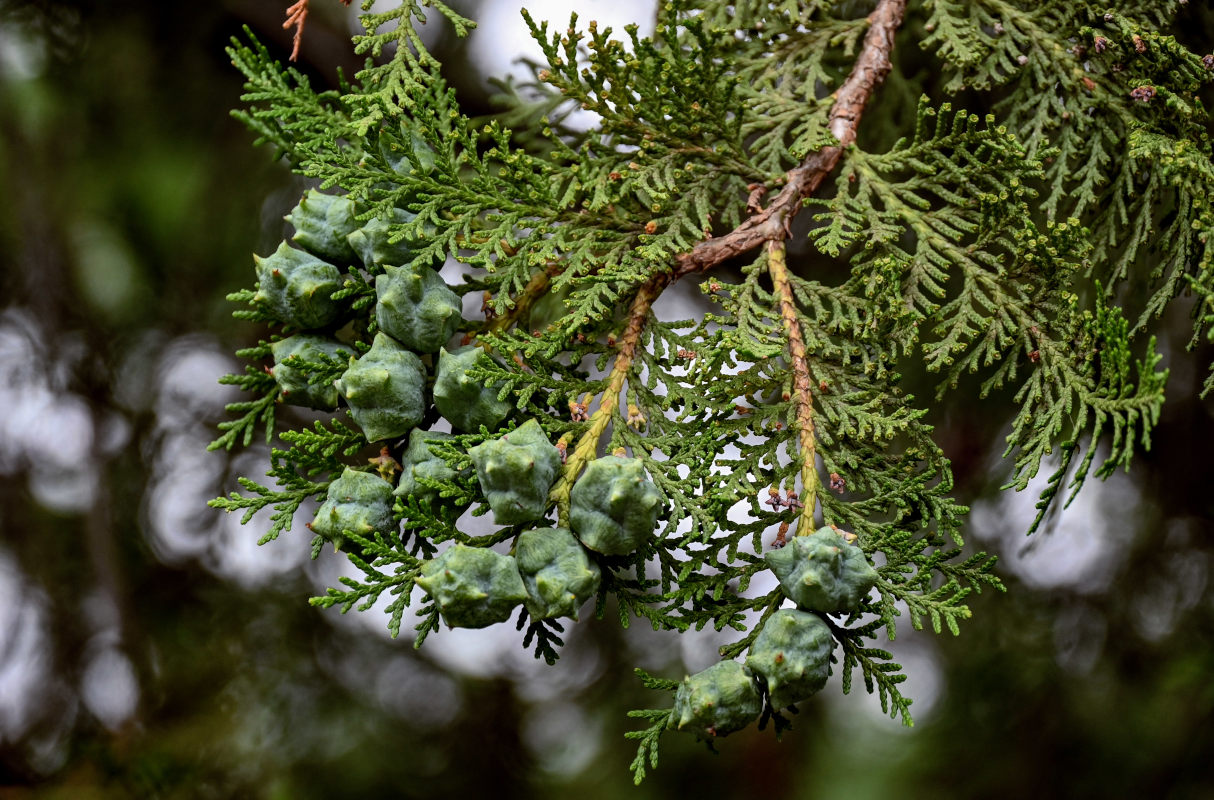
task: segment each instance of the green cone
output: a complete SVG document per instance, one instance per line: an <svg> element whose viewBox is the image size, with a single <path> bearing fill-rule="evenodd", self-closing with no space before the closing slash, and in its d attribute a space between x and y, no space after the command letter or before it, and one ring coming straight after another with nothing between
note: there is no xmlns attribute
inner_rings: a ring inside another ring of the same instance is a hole
<svg viewBox="0 0 1214 800"><path fill-rule="evenodd" d="M336 320L339 308L330 296L341 287L341 277L337 268L302 251L293 249L284 241L272 255L264 258L254 256L258 288L253 301L280 322L301 329L312 329L324 327Z"/></svg>
<svg viewBox="0 0 1214 800"><path fill-rule="evenodd" d="M357 258L346 237L361 226L355 217L356 211L355 204L347 198L324 194L315 190L308 190L300 202L285 219L295 227L296 231L293 240L300 246L319 257L337 264L352 264Z"/></svg>
<svg viewBox="0 0 1214 800"><path fill-rule="evenodd" d="M406 238L394 243L388 242L392 225L412 222L417 215L395 208L390 218L377 218L369 221L348 235L347 240L350 246L366 266L401 266L411 262L415 254L412 243Z"/></svg>
<svg viewBox="0 0 1214 800"><path fill-rule="evenodd" d="M416 583L433 598L444 620L449 627L480 628L508 620L517 606L526 598L526 592L513 558L488 549L455 544L437 558L424 563Z"/></svg>
<svg viewBox="0 0 1214 800"><path fill-rule="evenodd" d="M294 366L302 362L317 362L321 356L350 358L353 349L335 340L321 336L306 334L297 334L272 343L270 349L275 361L273 376L281 389L283 403L323 410L332 410L337 407L338 395L336 388L332 383L322 384L309 384L308 374Z"/></svg>
<svg viewBox="0 0 1214 800"><path fill-rule="evenodd" d="M647 479L641 459L607 456L591 462L573 487L570 497L570 517L572 530L586 546L605 555L624 555L634 552L653 538L662 504L661 492Z"/></svg>
<svg viewBox="0 0 1214 800"><path fill-rule="evenodd" d="M770 616L751 647L745 664L751 671L764 679L772 707L778 709L792 705L808 698L823 688L829 675L829 660L834 644L834 640L826 623L812 613L790 609L780 609Z"/></svg>
<svg viewBox="0 0 1214 800"><path fill-rule="evenodd" d="M423 364L415 354L405 349L385 334L380 333L375 336L371 349L359 359L351 359L350 366L334 384L349 406L351 416L360 427L369 441L400 437L419 424L425 413L424 387L425 373Z"/></svg>
<svg viewBox="0 0 1214 800"><path fill-rule="evenodd" d="M375 531L389 534L395 532L397 526L392 513L392 486L375 474L346 468L341 476L330 483L326 499L319 509L310 527L314 532L331 541L340 549L344 540L343 531L351 531L365 536Z"/></svg>
<svg viewBox="0 0 1214 800"><path fill-rule="evenodd" d="M526 607L531 617L536 620L566 616L577 620L580 607L597 592L601 579L601 570L588 556L586 551L568 530L561 528L544 528L524 532L517 539L514 552L519 571L527 591Z"/></svg>
<svg viewBox="0 0 1214 800"><path fill-rule="evenodd" d="M762 698L755 680L742 664L730 660L720 662L694 675L687 676L677 690L673 713L667 727L693 733L702 738L710 739L738 731L756 720L762 710Z"/></svg>
<svg viewBox="0 0 1214 800"><path fill-rule="evenodd" d="M468 346L449 351L443 349L440 353L434 389L434 403L439 412L458 429L471 432L478 431L482 425L491 430L499 428L514 407L509 401L498 399L499 385L485 386L481 380L471 378L466 372L475 366L485 366L489 357L480 347Z"/></svg>
<svg viewBox="0 0 1214 800"><path fill-rule="evenodd" d="M529 420L521 426L495 440L488 440L470 449L468 453L476 467L481 488L494 515L495 523L505 525L533 521L543 517L547 506L548 494L560 468L560 454L550 442L537 421Z"/></svg>
<svg viewBox="0 0 1214 800"><path fill-rule="evenodd" d="M825 526L809 536L795 537L783 548L766 553L764 557L777 577L786 596L802 608L824 612L848 612L854 610L873 587L878 576L859 547L850 544L832 528Z"/></svg>
<svg viewBox="0 0 1214 800"><path fill-rule="evenodd" d="M402 472L398 486L394 492L397 497L415 497L419 499L432 501L438 498L438 491L432 488L419 483L417 478L425 478L437 481L448 482L452 481L459 475L443 459L432 452L429 445L452 438L450 434L426 431L415 428L410 433L409 445L402 460Z"/></svg>
<svg viewBox="0 0 1214 800"><path fill-rule="evenodd" d="M459 298L433 269L419 264L411 267L385 266L385 273L377 276L375 283L377 296L376 321L380 328L417 353L431 353L439 351L457 330L461 319L461 304Z"/></svg>

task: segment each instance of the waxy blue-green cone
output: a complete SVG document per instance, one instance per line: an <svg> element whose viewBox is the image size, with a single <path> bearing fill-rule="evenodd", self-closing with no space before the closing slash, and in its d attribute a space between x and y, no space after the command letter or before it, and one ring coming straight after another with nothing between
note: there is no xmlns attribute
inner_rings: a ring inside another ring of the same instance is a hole
<svg viewBox="0 0 1214 800"><path fill-rule="evenodd" d="M497 399L500 387L497 383L486 387L481 379L474 379L467 374L470 368L487 365L489 357L480 347L468 346L449 351L444 349L440 352L434 388L434 402L437 409L454 427L464 431L475 432L483 425L490 430L500 427L514 407L509 401Z"/></svg>
<svg viewBox="0 0 1214 800"><path fill-rule="evenodd" d="M570 518L572 530L587 547L605 555L624 555L634 552L653 538L663 501L661 493L647 477L641 459L611 455L592 461L575 484L570 495Z"/></svg>
<svg viewBox="0 0 1214 800"><path fill-rule="evenodd" d="M454 480L458 473L441 458L433 453L430 448L431 444L450 439L452 435L440 432L425 431L415 428L410 433L409 445L402 460L402 473L394 494L399 497L414 497L420 500L434 501L438 496L438 490L420 483L417 478L425 478L437 481L448 482Z"/></svg>
<svg viewBox="0 0 1214 800"><path fill-rule="evenodd" d="M796 536L781 549L768 552L763 556L777 577L786 596L802 608L825 612L848 612L856 609L875 584L878 576L860 548L849 543L831 527L823 527L807 537Z"/></svg>
<svg viewBox="0 0 1214 800"><path fill-rule="evenodd" d="M368 537L374 530L386 534L392 534L397 527L392 512L392 486L377 475L346 468L341 476L330 483L326 498L309 527L316 533L335 544L339 549L344 539L343 531L349 531Z"/></svg>
<svg viewBox="0 0 1214 800"><path fill-rule="evenodd" d="M346 237L362 225L355 217L356 211L355 203L346 198L309 190L304 195L300 202L285 219L297 229L293 240L300 246L317 256L333 263L347 265L355 262L356 256Z"/></svg>
<svg viewBox="0 0 1214 800"><path fill-rule="evenodd" d="M526 607L531 617L535 620L565 616L577 620L580 607L597 592L601 579L601 571L597 564L591 560L583 547L568 530L561 528L545 528L523 532L517 539L514 552L519 571L527 591Z"/></svg>
<svg viewBox="0 0 1214 800"><path fill-rule="evenodd" d="M339 308L330 296L341 287L341 276L337 268L302 251L292 248L284 240L273 254L265 258L254 256L258 288L252 301L280 322L301 329L311 329L325 327L336 320Z"/></svg>
<svg viewBox="0 0 1214 800"><path fill-rule="evenodd" d="M433 598L446 624L451 627L480 628L508 620L517 606L526 599L526 592L514 558L487 549L455 544L438 557L424 563L416 583Z"/></svg>
<svg viewBox="0 0 1214 800"><path fill-rule="evenodd" d="M320 362L320 356L349 358L353 353L353 349L335 340L326 337L308 334L297 334L272 343L270 349L275 361L273 376L281 389L283 403L323 410L332 410L337 407L338 393L332 382L313 384L308 383L308 374L294 366L302 362Z"/></svg>
<svg viewBox="0 0 1214 800"><path fill-rule="evenodd" d="M371 349L360 358L351 360L350 366L334 384L349 406L350 415L363 431L368 441L402 437L421 422L426 408L424 397L425 369L417 355L403 348L389 336L379 332L375 337Z"/></svg>
<svg viewBox="0 0 1214 800"><path fill-rule="evenodd" d="M668 728L695 733L700 738L710 739L738 731L757 719L762 709L761 693L754 678L742 664L730 660L720 662L694 675L686 677L677 690L673 712Z"/></svg>
<svg viewBox="0 0 1214 800"><path fill-rule="evenodd" d="M385 266L385 273L377 276L375 282L377 296L376 321L381 330L392 336L408 348L418 353L431 353L439 351L450 339L457 329L461 320L461 304L459 298L432 268L418 264L410 267Z"/></svg>
<svg viewBox="0 0 1214 800"><path fill-rule="evenodd" d="M826 623L812 613L790 609L780 609L769 617L750 649L745 665L764 680L772 707L779 710L808 698L823 688L829 675L830 656L834 645L834 640Z"/></svg>
<svg viewBox="0 0 1214 800"><path fill-rule="evenodd" d="M381 152L385 159L394 170L402 175L410 175L418 171L422 174L428 174L435 166L435 154L421 136L409 129L408 123L402 122L400 128L401 142L389 140L387 136L381 139ZM405 148L409 148L411 152L407 152Z"/></svg>
<svg viewBox="0 0 1214 800"><path fill-rule="evenodd" d="M409 263L415 255L411 242L406 238L392 244L389 240L392 226L411 222L416 218L415 214L399 209L394 209L390 218L373 218L348 235L347 241L365 266L401 266Z"/></svg>
<svg viewBox="0 0 1214 800"><path fill-rule="evenodd" d="M548 501L548 494L556 478L561 462L559 452L550 442L536 420L529 420L521 426L497 439L485 441L467 451L476 467L481 488L493 513L496 524L508 525L536 520L543 517Z"/></svg>

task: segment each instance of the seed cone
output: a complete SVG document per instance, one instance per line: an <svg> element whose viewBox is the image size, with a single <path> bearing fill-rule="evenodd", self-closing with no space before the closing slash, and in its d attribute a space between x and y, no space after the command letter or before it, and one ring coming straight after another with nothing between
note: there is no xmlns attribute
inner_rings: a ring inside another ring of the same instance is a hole
<svg viewBox="0 0 1214 800"><path fill-rule="evenodd" d="M366 536L373 532L392 533L397 527L392 512L392 486L374 474L346 468L341 476L330 483L325 501L318 510L317 514L310 526L314 532L331 541L339 550L344 540L343 530Z"/></svg>
<svg viewBox="0 0 1214 800"><path fill-rule="evenodd" d="M419 264L411 267L385 266L385 273L376 277L375 283L377 296L376 321L380 329L417 353L431 353L439 351L457 330L461 319L461 306L459 298L433 269Z"/></svg>
<svg viewBox="0 0 1214 800"><path fill-rule="evenodd" d="M333 339L312 334L297 334L272 343L270 349L275 361L273 376L281 389L283 402L288 404L323 410L332 410L337 407L338 395L336 387L331 383L309 384L309 374L296 367L298 363L319 361L320 356L349 358L352 354L352 349Z"/></svg>
<svg viewBox="0 0 1214 800"><path fill-rule="evenodd" d="M521 426L497 439L488 440L468 450L468 454L475 465L482 490L493 513L496 523L505 525L532 521L542 518L547 507L548 495L560 467L560 453L550 442L537 421L529 420Z"/></svg>
<svg viewBox="0 0 1214 800"><path fill-rule="evenodd" d="M296 231L293 239L297 244L318 257L337 264L352 264L357 258L346 237L361 226L355 218L356 211L355 204L347 198L309 190L304 195L300 202L285 219L295 227Z"/></svg>
<svg viewBox="0 0 1214 800"><path fill-rule="evenodd" d="M371 349L359 359L351 359L349 367L335 383L337 390L349 405L350 415L363 431L368 441L400 437L419 424L425 413L424 389L425 373L423 364L415 354L403 348L389 336L379 332L375 337Z"/></svg>
<svg viewBox="0 0 1214 800"><path fill-rule="evenodd" d="M653 538L662 504L662 494L647 477L640 458L627 458L611 455L592 461L573 487L570 497L570 517L572 530L586 546L605 555L624 555L634 552Z"/></svg>
<svg viewBox="0 0 1214 800"><path fill-rule="evenodd" d="M731 660L720 662L698 673L686 677L676 692L674 708L668 727L694 733L701 738L710 739L728 734L744 728L757 718L762 710L761 694L754 678L741 663Z"/></svg>
<svg viewBox="0 0 1214 800"><path fill-rule="evenodd" d="M478 431L482 425L490 430L500 427L514 406L508 401L498 399L499 383L486 387L481 379L474 379L467 374L471 368L486 365L489 357L480 347L468 346L449 351L443 349L440 353L434 389L434 403L439 412L458 429L473 432Z"/></svg>
<svg viewBox="0 0 1214 800"><path fill-rule="evenodd" d="M280 322L301 329L312 329L325 327L336 320L339 308L330 296L341 287L341 277L336 267L302 251L291 248L284 240L273 254L267 257L254 257L258 289L252 300Z"/></svg>
<svg viewBox="0 0 1214 800"><path fill-rule="evenodd" d="M829 660L834 644L829 628L821 619L812 613L790 609L779 609L769 618L751 646L745 665L764 680L772 707L778 709L792 705L808 698L823 688L829 675Z"/></svg>
<svg viewBox="0 0 1214 800"><path fill-rule="evenodd" d="M777 577L786 596L802 608L826 612L847 612L855 609L875 584L878 576L859 547L849 543L832 528L824 527L810 535L794 537L785 547L767 553L763 556Z"/></svg>
<svg viewBox="0 0 1214 800"><path fill-rule="evenodd" d="M543 528L522 533L518 538L514 551L520 574L527 590L526 609L534 620L565 616L578 620L578 609L597 592L601 579L601 571L597 564L590 560L586 551L568 530L561 528Z"/></svg>
<svg viewBox="0 0 1214 800"><path fill-rule="evenodd" d="M449 627L482 628L509 619L517 606L525 600L526 592L514 558L487 549L455 544L437 558L424 563L416 583L433 598L444 620Z"/></svg>

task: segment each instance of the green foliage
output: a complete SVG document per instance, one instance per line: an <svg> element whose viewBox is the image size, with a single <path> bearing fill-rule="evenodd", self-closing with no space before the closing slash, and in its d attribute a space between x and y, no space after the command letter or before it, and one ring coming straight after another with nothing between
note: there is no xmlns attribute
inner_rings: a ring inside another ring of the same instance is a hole
<svg viewBox="0 0 1214 800"><path fill-rule="evenodd" d="M418 585L433 598L417 612L417 646L445 621L475 627L506 620L526 595L507 544L553 526L574 531L596 554L577 549L581 588L551 607L532 600L518 620L524 643L549 662L559 655L561 626L535 617L574 612L598 574L596 613L671 631L730 631L707 692L739 699L739 712L695 702L688 687L675 709L642 710L634 778L655 766L661 732L682 725L712 738L759 716L789 726L735 659L753 645L764 652L768 620L788 618L785 590L754 591L755 577L823 542L839 557L833 573L783 569L837 592L825 600L788 592L818 622L812 686L836 642L844 692L857 668L888 714L912 724L901 666L879 645L905 613L913 627L960 635L970 593L1001 586L991 556L965 550L949 459L933 436L929 408L907 392L905 374L936 373L939 395L1007 393L1018 406L1006 440L1015 491L1049 468L1035 529L1069 481L1073 496L1090 474L1105 478L1150 442L1167 379L1148 328L1185 287L1202 294L1196 333L1210 332L1212 184L1208 119L1198 96L1214 65L1153 28L1169 19L1174 3L1143 3L1119 16L1086 4L882 0L873 4L816 2L664 3L651 39L629 25L623 38L574 18L562 33L526 17L546 61L530 96L489 121L467 118L413 29L419 3L365 16L358 52L393 53L338 92L315 94L301 75L274 64L260 45L233 44L232 59L248 78L246 122L303 174L344 197L346 242L330 242L340 272L338 340L360 354L391 335L412 351L431 392L401 430L387 433L375 469L388 481L406 464L390 523L343 532L346 556L361 573L313 603L367 610L383 597L395 636ZM225 510L274 508L270 539L288 530L299 506L373 451L367 437L339 420L279 433L288 449L271 451L271 488L241 477L246 494L212 501ZM225 380L262 397L238 405L213 448L248 443L260 423L273 438L278 385L256 365ZM877 88L894 29L899 49L917 43L945 73L946 97L902 97L898 72ZM709 310L685 321L659 318L654 303L673 282L698 278ZM626 545L599 547L585 536L586 481L602 516L627 529ZM468 320L457 348L459 295L483 295L483 319ZM807 253L786 246L794 214L810 205ZM331 363L295 363L309 387L333 382ZM448 287L431 267L446 258L466 266L464 283ZM241 318L268 321L252 292L239 292ZM576 108L596 113L599 126L584 131L565 124ZM962 87L977 91L982 114L953 109ZM440 3L430 3L463 34L471 24ZM642 676L649 687L672 693L680 683ZM870 125L901 133L895 142L865 133ZM596 473L624 463L629 473L603 481ZM424 439L442 420L458 433ZM271 343L241 354L264 362Z"/></svg>

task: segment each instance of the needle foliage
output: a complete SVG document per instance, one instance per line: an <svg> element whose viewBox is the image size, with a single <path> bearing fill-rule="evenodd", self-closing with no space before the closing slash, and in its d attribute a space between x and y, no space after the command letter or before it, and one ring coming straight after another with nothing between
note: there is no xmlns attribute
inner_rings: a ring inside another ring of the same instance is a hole
<svg viewBox="0 0 1214 800"><path fill-rule="evenodd" d="M211 502L221 510L272 513L267 539L308 530L300 508L311 499L345 509L330 487L350 467L411 488L394 496L391 526L348 526L334 541L359 574L312 601L318 608L385 609L393 636L409 621L418 646L456 611L479 620L478 596L501 605L519 585L503 561L465 558L466 548L491 548L505 558L522 532L571 523L570 496L584 475L616 475L592 496L660 499L656 522L625 555L577 549L580 592L598 578L592 612L677 633L706 627L732 634L721 658L742 657L776 611L792 605L765 556L798 537L828 533L827 549L864 554L863 599L845 611L809 609L830 629L832 672L848 692L856 672L890 715L912 724L902 669L880 645L898 620L958 635L971 592L1001 588L992 556L963 548L966 509L953 499L950 463L925 419L932 399L910 396L902 384L908 370L936 373L939 393L1006 394L1019 406L1007 434L1008 490L1022 490L1045 468L1049 475L1033 528L1091 476L1106 477L1149 444L1168 378L1151 331L1174 299L1192 290L1204 299L1194 316L1194 339L1211 333L1214 170L1202 91L1214 74L1214 56L1193 53L1166 31L1183 2L1138 2L1113 13L1098 3L998 0L661 2L651 36L634 24L616 32L576 18L558 26L523 15L544 56L530 83L505 85L501 115L469 118L415 29L435 14L465 35L475 24L437 0L365 15L355 48L373 58L341 90L319 92L250 37L232 44L231 59L249 80L240 118L299 173L353 204L353 225L391 256L339 259L338 319L317 331L364 358L380 331L376 313L389 272L423 277L447 262L464 315L443 353L419 353L427 400L418 431L451 432L414 444L406 434L371 442L346 411L372 401L343 396L338 412L305 428L275 425L283 396L268 345L295 332L247 290L232 295L239 317L266 322L267 341L243 352L248 372L223 379L250 391L212 448L248 445L259 428L273 445L268 481L239 478L243 491ZM641 675L647 686L677 699L640 712L635 779L657 764L659 738L686 718L716 736L696 703L724 686ZM564 623L520 612L520 641L550 662L559 657ZM690 319L664 319L654 302L678 282L698 284L709 309ZM315 385L343 385L344 359L292 362ZM729 672L764 698L761 719L782 732L788 717L770 704L762 675ZM901 71L907 53L930 60L932 79ZM514 492L540 502L543 514L504 510ZM417 288L416 314L439 303ZM506 493L493 464L511 464ZM626 458L585 470L611 453Z"/></svg>

